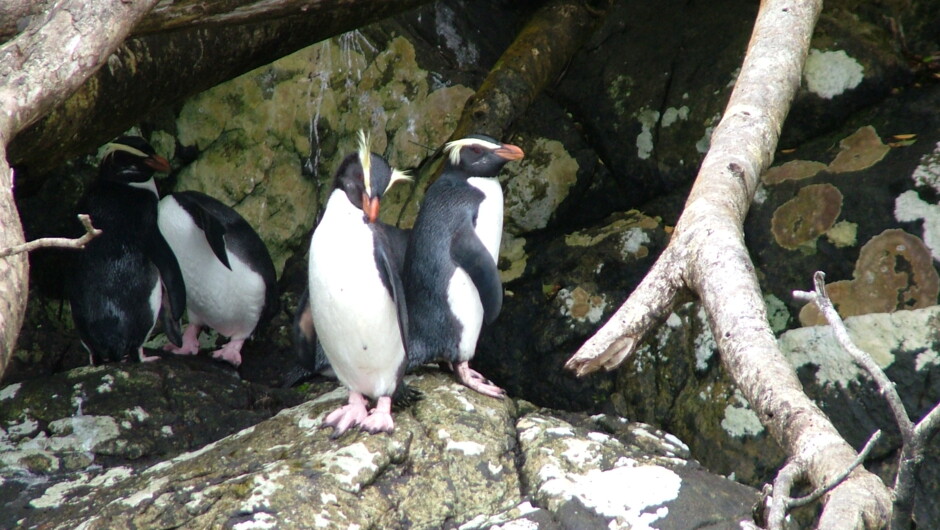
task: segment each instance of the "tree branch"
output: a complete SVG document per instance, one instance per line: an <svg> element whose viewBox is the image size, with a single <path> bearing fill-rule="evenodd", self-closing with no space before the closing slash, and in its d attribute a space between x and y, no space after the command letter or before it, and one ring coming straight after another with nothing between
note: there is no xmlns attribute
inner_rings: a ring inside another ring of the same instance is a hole
<svg viewBox="0 0 940 530"><path fill-rule="evenodd" d="M825 290L825 274L818 270L814 275L815 292L796 291L793 296L800 300L815 303L828 322L839 345L851 355L854 361L866 370L873 378L882 396L886 399L899 427L903 444L900 452L898 468L894 488L894 507L892 513L891 529L898 530L911 528L913 520L913 509L915 478L917 468L923 458L924 448L927 442L940 428L940 404L936 405L916 426L912 422L894 385L869 354L856 346L849 335L844 323L834 307Z"/></svg>
<svg viewBox="0 0 940 530"><path fill-rule="evenodd" d="M83 249L93 239L103 232L99 229L95 228L92 224L90 217L86 214L80 214L77 216L86 231L81 237L72 239L68 238L53 237L37 239L14 247L4 249L0 249L0 258L5 258L9 256L21 253L27 253L42 248L60 248Z"/></svg>
<svg viewBox="0 0 940 530"><path fill-rule="evenodd" d="M827 484L851 465L857 455L816 405L803 392L800 382L782 354L770 328L758 281L744 242L742 226L761 174L771 163L783 122L799 84L815 21L821 9L822 1L765 0L761 5L747 53L724 115L712 137L712 141L671 241L658 260L673 272L664 273L657 262L656 277L672 276L665 293L649 292L664 285L664 281L643 281L608 322L569 361L568 366L583 374L603 366L610 368L629 355L652 326L642 326L643 319L629 315L640 314L648 307L667 307L679 287L695 292L703 302L724 366L770 433L793 459L806 464L806 476L814 486ZM878 478L862 468L855 468L847 479L829 493L820 521L820 528L877 527L885 525L891 505L888 491ZM630 349L604 359L605 353L625 347ZM661 295L666 301L649 303ZM615 343L626 336L629 340Z"/></svg>
<svg viewBox="0 0 940 530"><path fill-rule="evenodd" d="M92 2L81 0L65 0L56 4L39 22L31 23L28 30L0 46L0 123L0 240L0 248L14 248L24 244L24 237L13 195L13 173L8 161L8 144L15 135L65 99L103 64L140 18L147 13L157 0L126 1L122 0L103 0ZM5 369L22 325L28 290L28 261L23 253L0 260L0 376Z"/></svg>
<svg viewBox="0 0 940 530"><path fill-rule="evenodd" d="M502 136L514 120L525 111L538 94L551 82L559 77L564 68L603 18L611 4L611 0L550 0L535 12L513 42L503 53L477 91L466 103L451 140L462 138L471 133L482 133L498 138Z"/></svg>

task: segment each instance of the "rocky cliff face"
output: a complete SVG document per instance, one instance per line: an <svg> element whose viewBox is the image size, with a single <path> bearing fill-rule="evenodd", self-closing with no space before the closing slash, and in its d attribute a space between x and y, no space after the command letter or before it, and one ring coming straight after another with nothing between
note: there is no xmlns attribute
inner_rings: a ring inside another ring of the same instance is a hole
<svg viewBox="0 0 940 530"><path fill-rule="evenodd" d="M704 318L695 304L679 307L621 371L577 380L560 366L628 295L665 245L731 88L754 15L755 3L735 1L696 7L684 2L619 2L563 76L513 126L511 137L528 155L503 171L507 217L499 266L507 293L500 319L482 334L474 365L515 398L501 403L468 393L439 374L425 372L412 379L426 399L398 413L399 429L391 436L349 435L333 441L316 425L342 397L328 381L290 392L277 386L293 362L288 328L304 279L308 238L330 186L330 177L361 127L372 132L376 148L399 167L426 175L468 98L529 14L530 4L511 2L439 2L408 15L322 42L215 88L175 108L157 109L138 128L177 168L160 190L198 189L231 204L258 229L276 259L285 311L245 346L245 362L237 374L226 366L178 359L154 365L89 368L55 286L63 273L58 256L48 251L32 254L33 292L18 351L0 393L0 504L0 525L71 526L304 527L345 523L365 527L627 527L688 528L707 520L736 525L754 502L754 492L706 472L692 460L754 487L771 477L782 457L723 370ZM813 271L824 270L846 295L840 305L860 314L935 305L939 231L936 219L940 91L929 58L936 54L936 5L887 2L862 10L845 2L827 2L804 74L804 86L784 127L781 149L756 196L744 228L776 332L816 323L789 294L809 287ZM883 406L860 374L816 349L823 331L809 327L780 338L805 386L857 446L874 427L887 427ZM914 417L938 400L936 342L931 308L872 318L887 331L867 343L902 389ZM50 175L36 195L18 198L28 235L61 234L73 220L70 207L93 176L93 160L78 160ZM410 227L427 181L397 188L383 204L383 220ZM894 447L887 442L876 453L888 481ZM665 434L619 418L645 421L678 435L690 449ZM688 499L727 490L727 500L685 504ZM936 507L920 502L921 521L940 521ZM906 29L906 42L890 31L888 19ZM925 500L938 491L926 469Z"/></svg>

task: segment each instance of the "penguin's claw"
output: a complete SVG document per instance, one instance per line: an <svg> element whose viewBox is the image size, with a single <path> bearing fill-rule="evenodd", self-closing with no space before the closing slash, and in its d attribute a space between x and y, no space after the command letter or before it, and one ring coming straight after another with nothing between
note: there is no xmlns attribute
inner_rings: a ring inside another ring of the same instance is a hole
<svg viewBox="0 0 940 530"><path fill-rule="evenodd" d="M470 368L468 362L464 361L451 366L459 382L478 393L499 399L506 397L506 391L492 383L478 372Z"/></svg>
<svg viewBox="0 0 940 530"><path fill-rule="evenodd" d="M183 341L182 345L178 347L173 344L168 342L163 348L166 351L180 355L194 355L198 353L199 349L198 335L201 327L190 324L186 329L183 335Z"/></svg>
<svg viewBox="0 0 940 530"><path fill-rule="evenodd" d="M343 406L329 414L323 422L323 426L333 427L334 431L330 438L335 438L341 435L352 426L361 424L369 415L366 407L367 401L361 394L351 391L349 397L347 405Z"/></svg>
<svg viewBox="0 0 940 530"><path fill-rule="evenodd" d="M213 358L226 361L236 367L240 366L241 362L241 356L240 351L245 339L232 339L220 349L213 352L212 355Z"/></svg>
<svg viewBox="0 0 940 530"><path fill-rule="evenodd" d="M376 406L365 419L360 422L360 429L369 433L374 434L381 432L386 432L391 433L394 429L394 422L391 415L391 398L387 396L379 397Z"/></svg>

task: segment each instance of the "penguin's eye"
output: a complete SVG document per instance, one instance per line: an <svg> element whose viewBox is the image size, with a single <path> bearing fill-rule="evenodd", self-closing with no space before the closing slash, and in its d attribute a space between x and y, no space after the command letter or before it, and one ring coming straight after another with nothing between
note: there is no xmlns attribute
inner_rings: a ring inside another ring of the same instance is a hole
<svg viewBox="0 0 940 530"><path fill-rule="evenodd" d="M476 145L471 145L470 148L471 152L476 153L474 154L479 154L482 152L482 148L480 146Z"/></svg>

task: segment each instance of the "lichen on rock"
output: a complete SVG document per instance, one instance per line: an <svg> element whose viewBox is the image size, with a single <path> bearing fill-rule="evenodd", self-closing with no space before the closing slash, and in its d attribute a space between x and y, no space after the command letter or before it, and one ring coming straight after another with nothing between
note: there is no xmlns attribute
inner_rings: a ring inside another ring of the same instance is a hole
<svg viewBox="0 0 940 530"><path fill-rule="evenodd" d="M778 245L789 250L793 250L803 247L813 248L817 238L832 228L841 212L843 196L837 188L830 184L813 184L800 189L797 196L780 206L774 213L771 221L774 238Z"/></svg>
<svg viewBox="0 0 940 530"><path fill-rule="evenodd" d="M828 167L828 171L832 173L841 173L859 171L869 168L884 158L891 148L883 143L874 128L869 125L860 128L851 135L843 139L840 143L840 151Z"/></svg>
<svg viewBox="0 0 940 530"><path fill-rule="evenodd" d="M779 166L769 168L761 177L762 183L768 186L774 185L789 180L801 180L813 177L823 170L827 169L827 165L820 162L805 160L791 160Z"/></svg>
<svg viewBox="0 0 940 530"><path fill-rule="evenodd" d="M940 276L933 265L932 255L922 240L899 229L889 229L874 237L862 247L851 280L844 280L827 284L826 289L835 307L843 318L857 315L927 307L936 304L940 288ZM826 321L814 303L808 303L801 309L799 319L803 326L823 325Z"/></svg>

